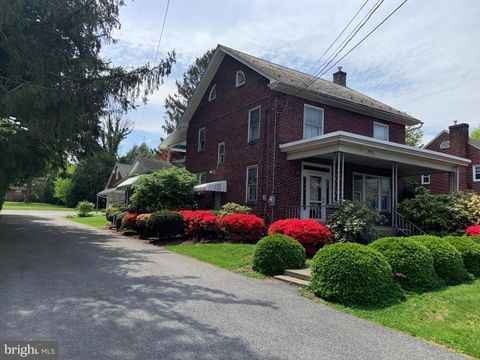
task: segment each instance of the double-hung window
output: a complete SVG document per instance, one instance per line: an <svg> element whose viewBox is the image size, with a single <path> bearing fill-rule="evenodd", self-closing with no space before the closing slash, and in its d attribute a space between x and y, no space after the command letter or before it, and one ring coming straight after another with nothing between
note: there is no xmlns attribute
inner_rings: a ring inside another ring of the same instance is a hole
<svg viewBox="0 0 480 360"><path fill-rule="evenodd" d="M206 172L202 172L197 174L197 179L198 185L205 184L206 182Z"/></svg>
<svg viewBox="0 0 480 360"><path fill-rule="evenodd" d="M376 139L388 141L389 139L389 127L388 125L374 122L373 125L373 137Z"/></svg>
<svg viewBox="0 0 480 360"><path fill-rule="evenodd" d="M430 175L421 175L421 185L429 185L430 183L430 179L431 181Z"/></svg>
<svg viewBox="0 0 480 360"><path fill-rule="evenodd" d="M258 165L253 165L255 166L251 166L247 167L246 182L246 199L247 203L250 202L254 202L257 200L258 192Z"/></svg>
<svg viewBox="0 0 480 360"><path fill-rule="evenodd" d="M260 135L260 118L261 110L260 106L254 108L249 110L248 127L248 142L253 141L259 139Z"/></svg>
<svg viewBox="0 0 480 360"><path fill-rule="evenodd" d="M479 182L480 180L480 165L473 165L473 181L475 182Z"/></svg>
<svg viewBox="0 0 480 360"><path fill-rule="evenodd" d="M200 128L198 132L198 152L205 150L206 142L206 128Z"/></svg>
<svg viewBox="0 0 480 360"><path fill-rule="evenodd" d="M321 108L308 105L304 105L304 139L305 139L321 135L323 135L324 119L324 110Z"/></svg>
<svg viewBox="0 0 480 360"><path fill-rule="evenodd" d="M354 174L353 183L353 201L365 203L367 206L380 212L389 212L391 208L391 189L390 178L361 174Z"/></svg>
<svg viewBox="0 0 480 360"><path fill-rule="evenodd" d="M224 164L225 160L225 143L223 142L218 144L218 156L217 163L220 164Z"/></svg>

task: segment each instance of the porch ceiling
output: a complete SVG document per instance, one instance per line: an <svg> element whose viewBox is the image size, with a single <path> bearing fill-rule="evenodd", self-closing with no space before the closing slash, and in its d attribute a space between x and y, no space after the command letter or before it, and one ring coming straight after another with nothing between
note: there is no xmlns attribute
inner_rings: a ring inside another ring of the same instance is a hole
<svg viewBox="0 0 480 360"><path fill-rule="evenodd" d="M345 156L345 162L362 165L390 169L393 161L398 164L398 174L402 176L448 172L455 172L458 166L469 166L470 160L455 156L433 151L371 138L364 136L338 131L321 136L280 145L281 151L287 154L287 160L304 159L314 157L333 159L335 152L343 152Z"/></svg>

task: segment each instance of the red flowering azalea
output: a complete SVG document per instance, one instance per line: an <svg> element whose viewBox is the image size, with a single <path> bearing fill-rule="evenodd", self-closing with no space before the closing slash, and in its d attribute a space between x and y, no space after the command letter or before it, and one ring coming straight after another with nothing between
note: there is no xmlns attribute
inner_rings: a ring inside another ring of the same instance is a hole
<svg viewBox="0 0 480 360"><path fill-rule="evenodd" d="M124 228L130 229L134 229L136 224L137 214L128 214L122 218L122 224Z"/></svg>
<svg viewBox="0 0 480 360"><path fill-rule="evenodd" d="M480 225L473 225L475 226L471 226L467 227L466 231L465 231L467 235L472 236L480 236Z"/></svg>
<svg viewBox="0 0 480 360"><path fill-rule="evenodd" d="M197 239L202 238L209 238L214 237L219 235L221 224L220 218L209 211L203 210L199 210L193 211L189 210L179 211L184 216L185 226L185 234L190 237Z"/></svg>
<svg viewBox="0 0 480 360"><path fill-rule="evenodd" d="M304 246L308 256L313 256L320 246L334 242L333 233L324 225L314 220L284 219L273 223L270 227L268 232L271 234L280 233L289 236L298 241Z"/></svg>
<svg viewBox="0 0 480 360"><path fill-rule="evenodd" d="M222 222L225 233L229 237L231 241L237 242L241 241L250 242L254 242L259 240L264 233L265 229L265 225L264 220L254 215L246 214L231 214L223 217Z"/></svg>

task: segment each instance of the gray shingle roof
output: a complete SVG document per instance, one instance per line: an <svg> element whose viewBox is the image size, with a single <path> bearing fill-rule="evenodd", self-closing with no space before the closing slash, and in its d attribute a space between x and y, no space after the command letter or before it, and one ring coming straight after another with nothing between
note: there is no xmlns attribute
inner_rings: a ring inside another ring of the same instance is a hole
<svg viewBox="0 0 480 360"><path fill-rule="evenodd" d="M357 91L341 85L322 79L316 79L308 88L308 90L344 102L367 108L373 109L405 118L410 121L419 122L419 120L404 112L398 110ZM302 89L309 80L312 80L313 76L287 67L270 62L222 45L219 45L223 50L241 59L256 69L265 76L284 84L300 89Z"/></svg>
<svg viewBox="0 0 480 360"><path fill-rule="evenodd" d="M173 167L174 165L169 162L161 160L155 159L150 159L142 158L137 160L137 161L132 168L130 172L132 172L134 169L134 174L130 173L129 176L134 175L138 175L152 172L165 168Z"/></svg>
<svg viewBox="0 0 480 360"><path fill-rule="evenodd" d="M122 178L126 177L132 167L133 166L129 164L117 163L116 162L116 166Z"/></svg>

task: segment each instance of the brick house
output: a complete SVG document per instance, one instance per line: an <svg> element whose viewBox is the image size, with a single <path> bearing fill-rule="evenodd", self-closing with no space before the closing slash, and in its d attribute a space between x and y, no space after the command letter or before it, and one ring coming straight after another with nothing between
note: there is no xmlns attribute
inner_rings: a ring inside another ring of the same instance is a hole
<svg viewBox="0 0 480 360"><path fill-rule="evenodd" d="M321 79L314 80L310 75L269 62L224 46L219 45L176 130L163 141L160 147L167 150L186 140L186 169L198 175L199 183L195 190L201 192L204 207L217 208L226 201L247 204L268 221L289 217L312 218L323 221L339 200L346 199L364 202L387 215L395 223L395 205L398 200L400 176L445 172L452 174L451 185L457 184L456 178L460 170L469 166L470 160L455 155L412 147L405 145L405 126L421 124L415 118L347 87L347 74L340 69L334 74L332 82Z"/></svg>
<svg viewBox="0 0 480 360"><path fill-rule="evenodd" d="M26 184L22 185L19 185L10 187L7 191L5 195L5 201L12 201L21 202L25 201L25 200L27 196L27 188Z"/></svg>
<svg viewBox="0 0 480 360"><path fill-rule="evenodd" d="M472 162L466 167L459 168L459 179L458 188L461 190L473 190L480 195L480 141L469 137L469 125L465 123L459 123L455 122L454 125L450 126L448 131L444 130L431 140L425 147L427 149L437 151L445 154L449 154L469 159ZM450 177L448 173L436 174L429 174L425 173L420 178L420 184L424 187L428 189L434 194L446 193L450 191Z"/></svg>

